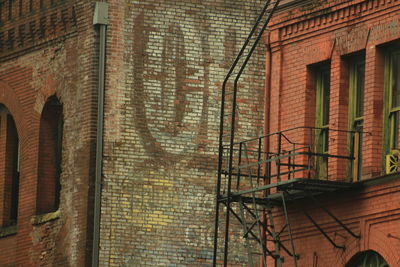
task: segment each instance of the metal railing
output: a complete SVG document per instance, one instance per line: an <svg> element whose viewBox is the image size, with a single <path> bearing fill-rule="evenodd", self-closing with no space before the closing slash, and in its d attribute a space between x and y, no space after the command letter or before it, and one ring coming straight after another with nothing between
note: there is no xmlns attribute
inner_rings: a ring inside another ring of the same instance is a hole
<svg viewBox="0 0 400 267"><path fill-rule="evenodd" d="M363 132L311 127L296 127L263 136L235 143L231 146L223 147L223 155L233 150L232 162L225 160L222 165L220 177L225 177L223 191L230 190L225 186L232 185L231 192L240 192L248 189L281 182L296 178L307 178L311 179L352 181L359 178L354 176L359 174L354 169L359 170L361 165L359 158L361 146L357 140L362 140ZM223 161L229 157L223 157L219 160ZM338 160L338 164L333 163Z"/></svg>

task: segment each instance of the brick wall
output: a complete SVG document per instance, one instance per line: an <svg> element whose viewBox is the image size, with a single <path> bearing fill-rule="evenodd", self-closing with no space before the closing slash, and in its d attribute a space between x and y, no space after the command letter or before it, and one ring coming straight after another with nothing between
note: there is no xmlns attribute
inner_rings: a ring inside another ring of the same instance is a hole
<svg viewBox="0 0 400 267"><path fill-rule="evenodd" d="M327 207L352 230L361 235L360 239L352 237L309 201L297 201L289 206L290 219L294 235L296 251L300 256L297 266L343 266L359 251L374 250L383 256L390 266L398 266L400 261L398 253L399 249L399 186L398 174L384 176L383 157L384 58L388 47L399 47L398 42L400 37L399 22L400 18L399 14L400 4L396 1L327 1L321 6L316 6L312 9L296 8L282 12L275 17L271 31L272 63L271 99L269 104L271 117L266 120L270 123L267 131L272 132L299 126L315 126L315 79L312 72L323 62L330 65L330 129L348 129L349 92L349 64L354 54L364 55L366 60L364 116L364 131L371 133L364 135L363 148L362 189L317 197L318 201ZM332 180L347 180L347 163L330 158L328 178ZM307 209L320 225L337 244L345 246L344 250L333 247L301 212L302 208ZM330 135L330 153L347 150L347 139L339 134ZM293 266L291 258L283 252L285 259L284 266ZM287 241L287 235L281 239Z"/></svg>
<svg viewBox="0 0 400 267"><path fill-rule="evenodd" d="M33 0L29 1L7 1L1 8L0 49L0 103L8 108L15 121L20 143L20 178L18 222L14 234L0 236L0 266L84 266L90 262L92 223L92 198L89 198L93 171L93 148L95 132L95 97L96 81L94 59L95 55L94 50L95 45L94 32L91 25L92 9L91 1L46 1ZM56 96L63 105L64 121L64 136L63 140L60 207L57 213L48 213L44 216L36 216L36 204L38 171L40 119L44 104L51 95ZM1 228L3 234L5 229Z"/></svg>
<svg viewBox="0 0 400 267"><path fill-rule="evenodd" d="M394 13L397 7L397 3L391 2L380 4L373 3L368 2L355 4L350 2L342 5L337 5L324 9L327 14L321 15L308 11L302 18L298 17L303 13L281 13L275 20L275 24L271 33L272 59L273 64L272 73L273 78L271 89L271 114L280 114L270 118L270 132L286 129L297 126L315 126L315 87L313 75L313 69L319 69L317 64L325 62L330 65L331 73L330 127L334 129L344 129L348 127L348 66L351 61L348 57L357 53L365 55L366 62L365 91L365 123L364 130L373 134L365 136L363 176L372 177L384 173L382 156L383 120L384 58L385 52L392 42L398 39L397 27L398 19ZM332 152L340 149L341 142L337 141ZM386 12L379 9L383 7L390 7ZM341 25L346 21L350 26ZM341 137L331 137L335 139Z"/></svg>
<svg viewBox="0 0 400 267"><path fill-rule="evenodd" d="M111 22L108 31L104 178L102 202L100 266L210 266L212 254L214 209L217 162L217 142L219 123L220 91L223 78L254 21L261 6L261 1L167 1L151 0L144 3L140 1L110 1ZM263 97L264 81L263 77L265 48L262 44L258 54L251 62L240 84L238 133L242 138L262 135ZM244 252L240 238L232 243L232 262L243 266Z"/></svg>

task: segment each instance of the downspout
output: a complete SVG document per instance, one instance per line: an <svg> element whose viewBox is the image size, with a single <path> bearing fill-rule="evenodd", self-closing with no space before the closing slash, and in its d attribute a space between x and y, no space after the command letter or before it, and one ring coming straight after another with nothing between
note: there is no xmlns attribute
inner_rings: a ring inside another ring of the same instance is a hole
<svg viewBox="0 0 400 267"><path fill-rule="evenodd" d="M270 131L270 113L271 83L272 61L272 54L270 42L270 32L267 32L264 39L266 48L265 67L265 74L264 97L264 131L263 133L265 137ZM270 147L269 138L265 138L263 146L264 146L264 152L268 152ZM264 230L262 233L262 240L265 240L265 248L268 245L266 240L268 236ZM268 222L267 217L265 210L264 209L262 221ZM268 172L267 168L264 169L265 174L267 178ZM266 192L264 192L265 196L269 194L269 190ZM271 182L269 181L265 181L266 184ZM262 259L260 262L262 263ZM266 158L263 159L266 160Z"/></svg>
<svg viewBox="0 0 400 267"><path fill-rule="evenodd" d="M264 97L264 135L265 137L268 133L269 135L270 127L270 114L271 83L272 61L272 54L270 42L270 32L265 33L266 59L265 68L265 74ZM269 150L270 143L268 138L264 138L264 144L265 152L268 152Z"/></svg>
<svg viewBox="0 0 400 267"><path fill-rule="evenodd" d="M96 140L96 150L95 173L94 211L93 226L93 236L92 259L92 267L98 267L99 263L100 228L101 199L102 181L103 157L103 131L104 109L104 99L105 77L106 30L108 23L108 3L104 2L95 2L95 9L93 19L93 24L99 31L99 46L98 85L98 98Z"/></svg>

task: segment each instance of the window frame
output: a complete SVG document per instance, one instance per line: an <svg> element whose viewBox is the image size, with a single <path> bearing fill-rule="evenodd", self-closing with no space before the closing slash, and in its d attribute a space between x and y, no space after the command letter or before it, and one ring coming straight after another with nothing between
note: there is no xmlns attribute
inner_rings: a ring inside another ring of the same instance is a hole
<svg viewBox="0 0 400 267"><path fill-rule="evenodd" d="M350 154L354 156L355 160L351 162L350 166L349 171L350 176L353 181L358 181L360 180L362 156L362 145L363 141L361 132L363 131L364 123L364 111L365 89L365 69L366 63L364 54L363 55L355 56L349 59L349 100L348 104L349 108L348 114L348 130L353 133L349 137L349 146ZM363 70L364 77L363 75L362 79L363 85L361 90L363 94L359 95L360 91L359 89L360 81L360 66ZM361 107L362 116L358 116L358 108ZM359 101L361 98L361 106Z"/></svg>
<svg viewBox="0 0 400 267"><path fill-rule="evenodd" d="M328 154L329 150L329 133L328 131L330 118L330 104L331 82L331 69L330 62L326 62L318 66L318 68L315 72L316 82L315 86L316 94L316 116L315 123L316 127L315 138L315 152L318 154ZM327 158L319 156L315 157L315 166L316 178L321 179L327 179L328 175L328 163ZM328 79L326 82L326 77Z"/></svg>
<svg viewBox="0 0 400 267"><path fill-rule="evenodd" d="M393 49L389 49L385 55L384 76L384 116L383 153L383 157L384 165L386 165L385 159L387 154L391 156L393 149L399 149L399 147L394 147L395 143L395 123L396 125L395 116L396 113L400 112L400 103L395 107L393 107L393 95L392 97L393 91L394 76L393 73L393 65L396 55L400 61L400 49L395 49L391 48ZM400 124L400 121L397 123ZM398 114L400 117L400 113Z"/></svg>

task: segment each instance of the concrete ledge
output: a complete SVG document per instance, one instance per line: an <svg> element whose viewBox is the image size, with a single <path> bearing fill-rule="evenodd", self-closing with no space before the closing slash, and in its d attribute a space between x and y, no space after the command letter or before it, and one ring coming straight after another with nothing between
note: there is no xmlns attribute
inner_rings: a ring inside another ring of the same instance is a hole
<svg viewBox="0 0 400 267"><path fill-rule="evenodd" d="M17 226L15 225L11 225L13 226L1 227L0 228L0 238L5 237L12 235L15 235L17 232Z"/></svg>
<svg viewBox="0 0 400 267"><path fill-rule="evenodd" d="M54 220L58 219L61 215L61 214L60 210L57 210L57 211L49 213L37 215L32 216L31 218L31 222L33 225L37 225L41 224Z"/></svg>

